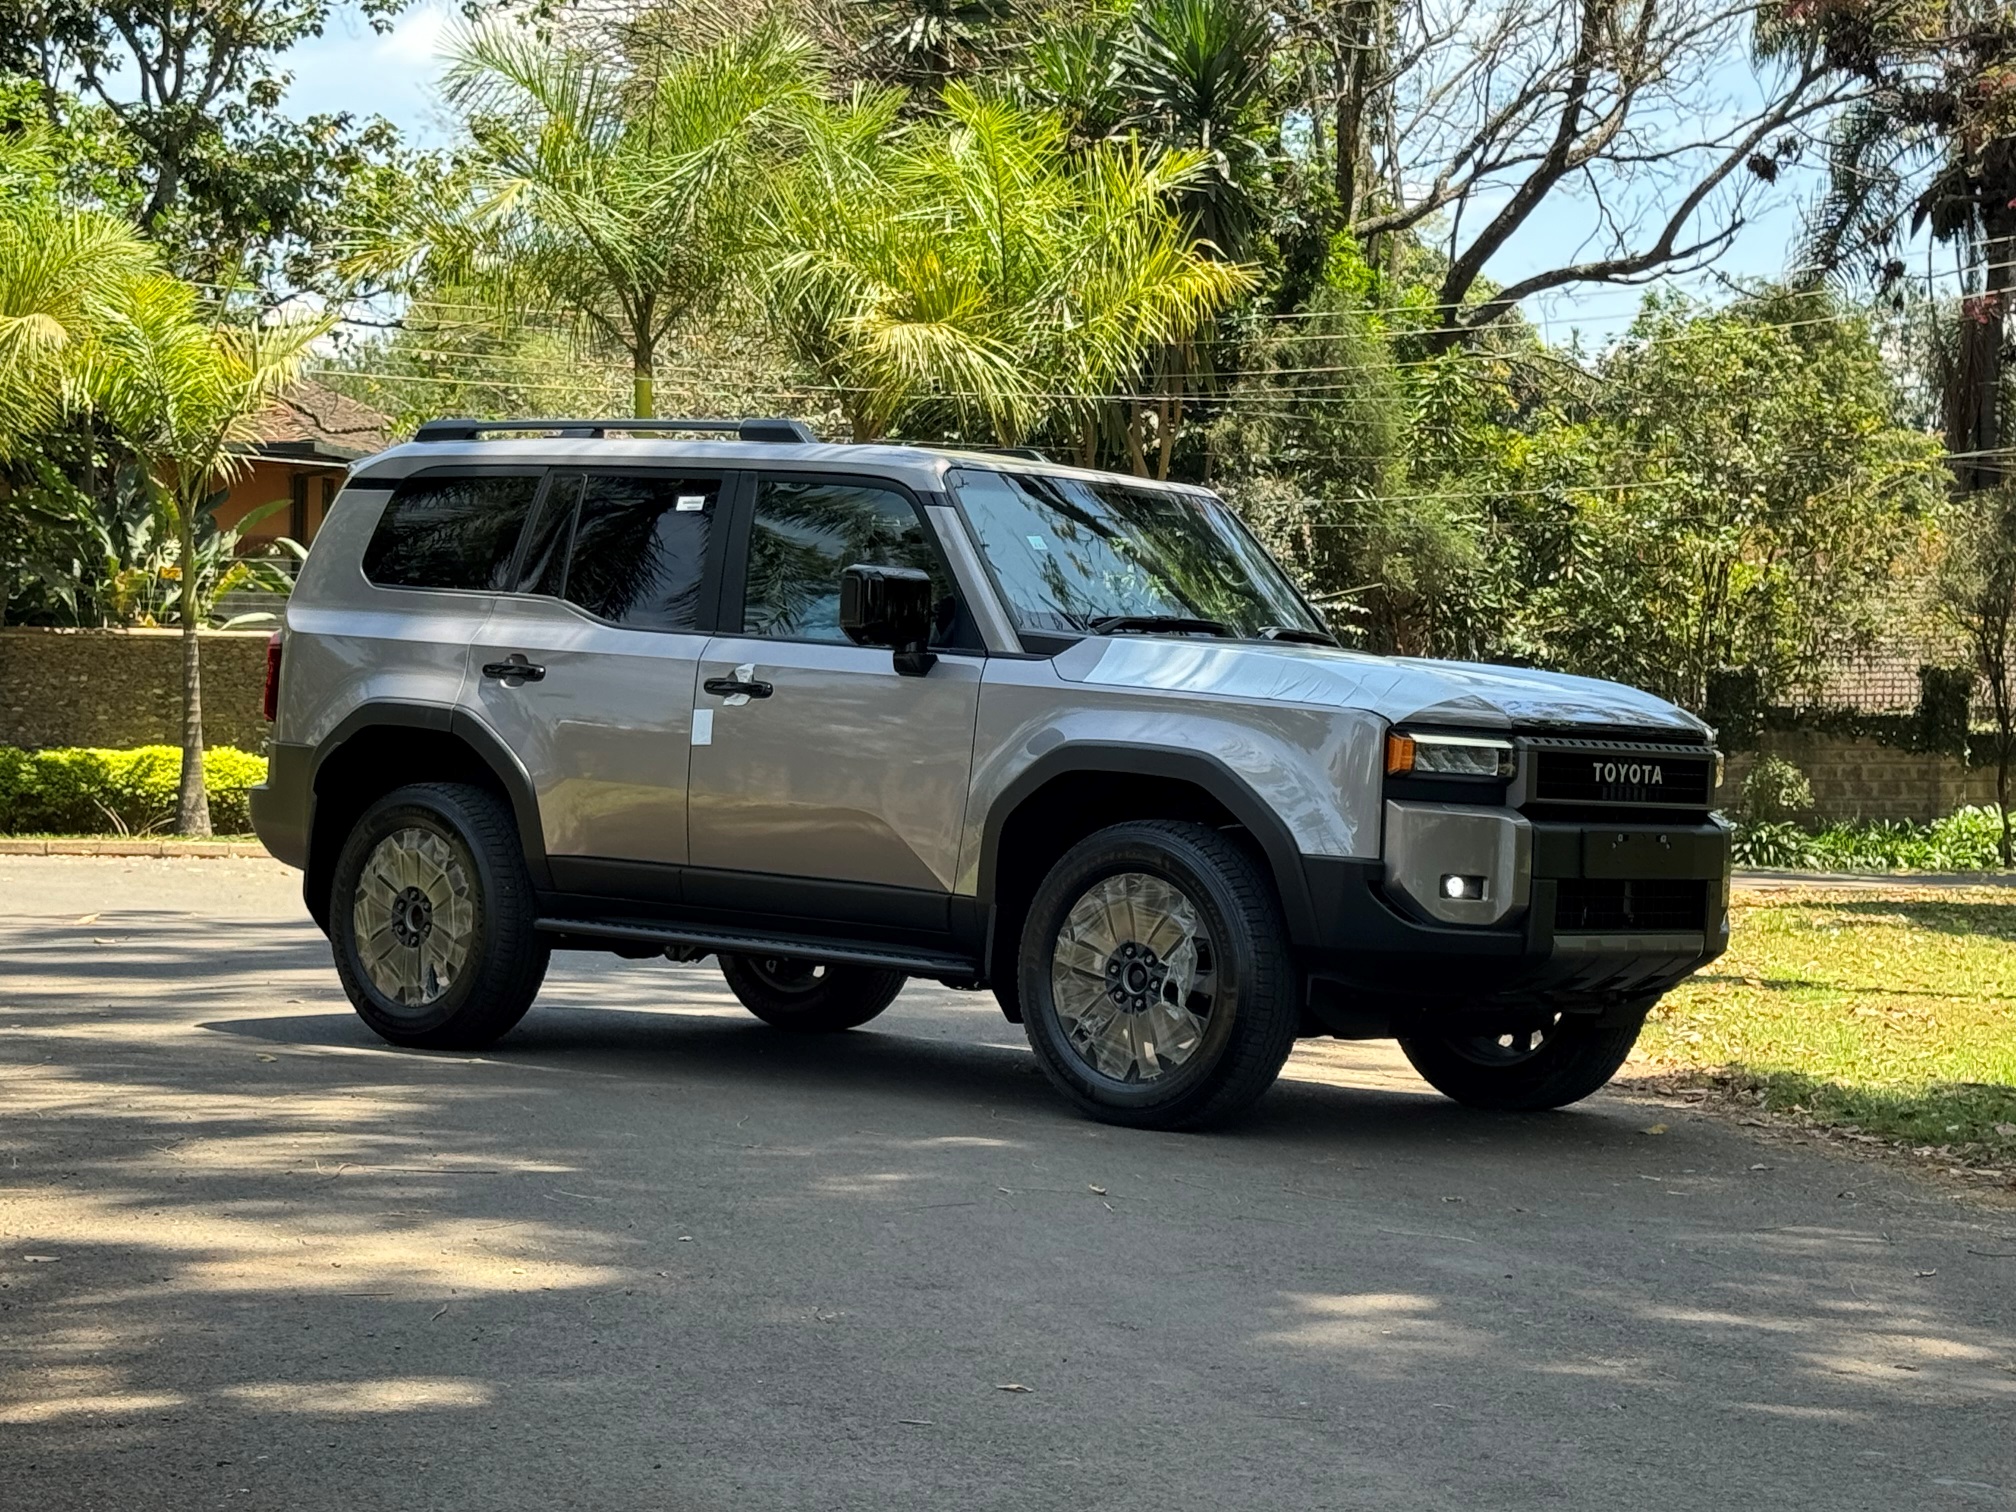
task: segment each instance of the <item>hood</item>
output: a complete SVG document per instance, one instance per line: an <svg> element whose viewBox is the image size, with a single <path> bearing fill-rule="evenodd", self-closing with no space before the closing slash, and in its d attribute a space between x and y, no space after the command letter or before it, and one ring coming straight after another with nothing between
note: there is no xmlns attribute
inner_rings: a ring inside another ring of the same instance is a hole
<svg viewBox="0 0 2016 1512"><path fill-rule="evenodd" d="M1484 730L1608 727L1671 731L1696 740L1710 732L1703 722L1667 701L1627 686L1595 679L1514 667L1380 656L1320 647L1133 635L1087 637L1053 660L1060 677L1077 682L1369 711L1389 720Z"/></svg>

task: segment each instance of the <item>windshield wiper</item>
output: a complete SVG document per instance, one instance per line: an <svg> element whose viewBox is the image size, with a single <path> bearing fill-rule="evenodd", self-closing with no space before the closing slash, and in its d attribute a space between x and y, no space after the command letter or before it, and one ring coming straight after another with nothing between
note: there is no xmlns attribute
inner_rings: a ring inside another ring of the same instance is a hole
<svg viewBox="0 0 2016 1512"><path fill-rule="evenodd" d="M1336 637L1326 632L1296 627L1270 625L1262 628L1258 633L1258 638L1285 643L1313 645L1336 648L1341 644Z"/></svg>
<svg viewBox="0 0 2016 1512"><path fill-rule="evenodd" d="M1171 615L1113 615L1094 618L1088 621L1088 630L1103 635L1134 632L1160 632L1206 634L1227 638L1237 638L1236 631L1230 626L1217 620Z"/></svg>

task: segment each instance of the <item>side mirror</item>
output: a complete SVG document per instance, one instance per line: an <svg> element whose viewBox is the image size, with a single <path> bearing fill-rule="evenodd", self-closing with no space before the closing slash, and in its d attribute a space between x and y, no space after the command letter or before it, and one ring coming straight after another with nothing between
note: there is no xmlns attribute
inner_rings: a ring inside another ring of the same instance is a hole
<svg viewBox="0 0 2016 1512"><path fill-rule="evenodd" d="M891 647L896 671L905 675L923 676L937 660L926 648L933 623L933 588L928 574L917 569L854 563L842 571L839 616L841 629L855 645Z"/></svg>

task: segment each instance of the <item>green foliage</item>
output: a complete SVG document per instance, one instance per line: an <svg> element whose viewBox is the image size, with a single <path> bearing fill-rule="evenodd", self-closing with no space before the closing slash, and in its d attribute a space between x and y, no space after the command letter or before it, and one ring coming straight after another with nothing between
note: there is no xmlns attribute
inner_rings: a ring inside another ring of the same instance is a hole
<svg viewBox="0 0 2016 1512"><path fill-rule="evenodd" d="M423 287L422 279L483 291L501 319L527 304L575 313L630 356L635 414L651 415L656 349L674 324L720 299L744 267L753 242L752 193L782 167L789 121L814 103L811 44L803 35L768 20L711 46L687 51L658 47L634 62L591 47L558 44L513 23L479 28L459 41L448 78L447 101L460 117L468 140L458 159L417 184L405 173L384 172L342 265L350 277Z"/></svg>
<svg viewBox="0 0 2016 1512"><path fill-rule="evenodd" d="M325 267L338 207L355 176L396 156L396 132L381 118L359 120L346 113L294 118L281 108L288 81L281 59L294 44L318 34L343 9L384 30L405 0L366 0L354 6L311 0L276 5L237 0L0 0L0 133L32 124L54 138L66 189L143 228L178 274L207 281L311 283Z"/></svg>
<svg viewBox="0 0 2016 1512"><path fill-rule="evenodd" d="M770 309L794 355L841 395L857 441L881 438L899 423L928 436L944 429L1013 444L1044 423L1088 425L1104 396L1134 387L1148 354L1186 338L1252 282L1248 271L1202 256L1169 206L1202 168L1200 156L1111 142L1071 155L1057 117L955 84L946 90L942 115L899 126L894 97L869 95L808 117L808 149L772 204Z"/></svg>
<svg viewBox="0 0 2016 1512"><path fill-rule="evenodd" d="M30 751L0 746L0 833L145 834L165 829L175 821L182 757L175 747L152 746L126 750L67 748ZM266 760L225 746L203 753L204 776L215 823L227 834L250 830L248 789L265 780Z"/></svg>
<svg viewBox="0 0 2016 1512"><path fill-rule="evenodd" d="M1824 302L1784 300L1768 293L1712 312L1675 300L1651 300L1623 343L1602 361L1593 404L1597 467L1575 496L1575 545L1565 571L1537 595L1552 656L1566 667L1647 687L1689 707L1702 708L1710 673L1726 665L1754 666L1770 702L1838 654L1871 641L1881 623L1892 566L1933 519L1943 491L1936 442L1895 422L1897 404L1880 347L1865 320Z"/></svg>
<svg viewBox="0 0 2016 1512"><path fill-rule="evenodd" d="M1814 798L1810 781L1792 762L1777 756L1763 756L1757 760L1743 783L1740 808L1742 818L1752 823L1789 820L1814 808Z"/></svg>
<svg viewBox="0 0 2016 1512"><path fill-rule="evenodd" d="M1814 865L1833 870L1911 870L1937 872L1957 872L1998 869L2002 864L1999 852L2003 824L1998 810L1991 806L1968 807L1926 826L1897 821L1829 825L1811 837Z"/></svg>
<svg viewBox="0 0 2016 1512"><path fill-rule="evenodd" d="M181 620L184 549L171 501L130 458L107 468L88 490L45 456L35 456L15 485L0 532L12 527L11 582L0 578L0 608L7 623L160 626ZM291 584L275 557L240 556L242 532L289 505L285 498L249 510L233 527L220 527L215 517L229 490L215 490L197 506L194 534L195 611L198 624L211 624L219 598L242 588L283 594ZM272 544L273 551L303 558L305 547L282 537ZM252 622L260 616L245 616L231 623Z"/></svg>
<svg viewBox="0 0 2016 1512"><path fill-rule="evenodd" d="M1811 838L1797 825L1788 821L1740 821L1733 838L1732 852L1735 863L1740 866L1776 869L1811 869L1821 865Z"/></svg>

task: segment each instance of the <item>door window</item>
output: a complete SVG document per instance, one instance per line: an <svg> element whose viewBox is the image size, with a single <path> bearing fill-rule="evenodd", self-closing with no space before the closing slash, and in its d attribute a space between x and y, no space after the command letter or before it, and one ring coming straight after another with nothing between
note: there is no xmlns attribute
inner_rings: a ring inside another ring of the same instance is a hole
<svg viewBox="0 0 2016 1512"><path fill-rule="evenodd" d="M720 478L688 478L638 474L604 474L557 481L529 537L520 582L524 590L561 597L598 618L623 627L667 631L689 631L698 628L708 546L722 486Z"/></svg>
<svg viewBox="0 0 2016 1512"><path fill-rule="evenodd" d="M387 504L363 556L363 574L375 585L392 587L496 591L508 586L511 562L538 486L538 475L419 477L401 481Z"/></svg>
<svg viewBox="0 0 2016 1512"><path fill-rule="evenodd" d="M914 505L904 494L869 484L770 477L759 480L751 529L743 611L743 633L768 638L850 643L839 624L840 578L846 566L861 564L910 567L930 574L938 607L930 645L941 648L978 648L980 641Z"/></svg>

